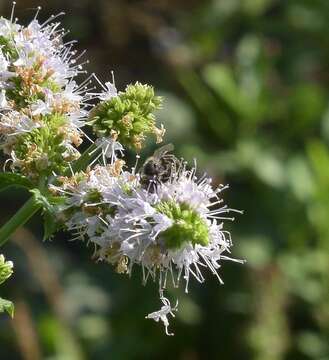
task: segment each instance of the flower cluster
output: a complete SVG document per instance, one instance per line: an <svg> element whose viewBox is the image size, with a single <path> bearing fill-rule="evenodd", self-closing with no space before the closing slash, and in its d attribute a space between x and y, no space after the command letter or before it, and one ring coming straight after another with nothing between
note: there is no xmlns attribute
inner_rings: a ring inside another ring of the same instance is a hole
<svg viewBox="0 0 329 360"><path fill-rule="evenodd" d="M171 171L168 179L155 182L151 192L151 183L147 186L142 182L143 174L136 173L134 168L129 172L123 170L123 160L117 160L109 166L97 166L94 170L78 174L70 178L61 178L62 186L52 186L54 191L66 195L67 199L60 209L61 215L68 229L76 232L77 238L87 238L96 248L95 256L99 259L107 261L115 266L117 272L131 274L134 265L141 265L144 284L150 278L159 282L159 289L164 308L157 312L150 314L147 318L162 319L167 329L167 320L163 316L177 309L177 305L172 309L168 300L161 294L167 285L167 279L170 278L174 286L178 286L182 277L184 279L186 293L191 276L201 283L205 280L201 269L207 268L222 282L218 273L222 260L235 260L228 256L232 244L230 233L223 229L223 220L228 219L227 213L237 211L222 204L221 192L228 186L211 187L211 178L205 176L198 179L194 169L187 169L186 162L176 160L171 165Z"/></svg>
<svg viewBox="0 0 329 360"><path fill-rule="evenodd" d="M21 26L11 19L0 18L0 111L1 115L0 124L1 147L6 154L10 156L11 167L32 178L38 178L41 174L46 175L63 171L71 161L80 156L75 147L79 146L82 141L82 134L81 127L86 116L86 82L78 86L74 79L82 70L81 65L77 64L76 52L73 48L73 42L64 43L65 30L61 29L59 22L52 22L57 16L52 16L49 20L41 24L34 18L27 27Z"/></svg>
<svg viewBox="0 0 329 360"><path fill-rule="evenodd" d="M94 73L78 86L74 78L83 71L72 42L64 42L65 32L55 20L56 16L41 24L37 20L38 11L35 17L26 27L17 24L12 15L10 21L0 17L0 144L15 174L3 175L2 187L18 184L29 188L34 195L22 212L18 212L12 222L0 229L0 242L4 243L19 224L24 224L35 211L44 208L46 237L50 237L60 226L71 232L76 239L85 239L95 247L95 259L111 263L118 273L131 274L135 265L141 267L144 285L150 279L158 281L160 298L162 305L160 310L149 314L146 318L163 321L168 336L169 314L173 317L178 308L178 302L173 307L163 293L169 281L176 287L184 280L187 293L190 279L194 278L201 283L204 279L203 269L208 269L222 282L218 272L223 260L242 261L233 259L229 256L232 245L230 233L223 228L223 220L234 220L226 215L231 212L240 212L224 205L221 195L227 186L212 187L211 178L204 176L198 179L195 168L189 168L185 161L177 159L171 152L174 148L171 144L161 147L137 172L137 161L134 168L128 170L123 159L125 148L140 152L148 136L155 135L156 143L161 142L165 132L164 126L157 127L155 113L162 106L162 99L155 95L153 87L137 83L128 85L124 91L117 91L113 80L103 85ZM84 134L81 127L89 124L96 138L88 149L81 157L77 149ZM11 274L12 264L0 256L0 283ZM98 92L88 85L95 79L103 88Z"/></svg>
<svg viewBox="0 0 329 360"><path fill-rule="evenodd" d="M114 85L108 82L104 88L104 91L99 94L99 99L102 101L90 112L90 120L94 133L104 141L108 143L116 142L120 144L118 149L122 149L121 145L138 151L143 147L145 139L148 134L155 134L157 143L161 142L165 131L163 127L156 128L154 112L161 108L162 100L160 96L155 96L153 87L139 83L131 84L126 87L125 91L121 92L117 92Z"/></svg>
<svg viewBox="0 0 329 360"><path fill-rule="evenodd" d="M122 170L123 164L123 160L117 160L111 165L104 166L96 165L93 170L88 169L84 172L75 173L72 177L58 177L59 186L51 185L50 188L53 193L66 196L65 203L59 206L58 211L59 216L65 223L66 228L74 234L76 238L84 239L87 236L90 241L96 244L100 236L105 232L108 227L108 221L115 215L118 204L116 199L125 197L131 191L130 189L136 187L136 177L132 174Z"/></svg>

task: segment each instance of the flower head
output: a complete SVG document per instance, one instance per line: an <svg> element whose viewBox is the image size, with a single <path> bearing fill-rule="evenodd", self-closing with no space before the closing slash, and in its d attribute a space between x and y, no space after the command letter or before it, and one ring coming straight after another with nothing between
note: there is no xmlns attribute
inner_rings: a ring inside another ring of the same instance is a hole
<svg viewBox="0 0 329 360"><path fill-rule="evenodd" d="M32 178L57 172L63 171L71 161L77 158L79 154L76 148L82 141L83 134L81 128L84 124L83 120L87 114L86 107L87 93L86 85L88 80L78 86L74 79L82 70L81 64L76 64L76 52L73 48L73 42L65 43L64 39L65 31L59 27L60 23L54 21L57 16L53 16L41 25L35 17L26 27L4 18L0 18L0 85L2 89L0 100L0 124L1 146L4 152L11 157L12 168Z"/></svg>
<svg viewBox="0 0 329 360"><path fill-rule="evenodd" d="M116 160L112 165L102 166L97 166L92 170L89 169L85 172L81 172L71 177L63 177L59 178L59 186L52 185L51 190L59 194L66 196L66 203L60 206L59 211L65 223L67 229L74 232L77 238L82 239L87 236L88 240L96 244L100 243L102 235L108 228L112 217L116 212L119 204L117 199L125 196L130 192L130 188L136 186L136 177L132 174L123 170L124 161L120 160Z"/></svg>
<svg viewBox="0 0 329 360"><path fill-rule="evenodd" d="M134 188L130 195L117 200L120 204L112 221L112 227L121 229L119 235L114 239L104 236L109 240L104 242L105 249L112 246L115 241L120 245L120 252L129 259L130 269L134 263L142 266L144 270L144 282L150 275L153 279L159 274L160 289L166 286L167 273L171 275L174 285L178 284L182 275L186 283L186 292L191 274L200 282L205 281L201 269L207 268L220 279L218 273L221 260L230 259L227 255L230 251L232 244L229 232L223 230L223 220L228 219L227 213L239 211L223 206L219 206L223 201L220 196L226 186L212 187L210 178L204 177L198 180L195 175L195 169L187 170L184 164L180 163L178 169L172 173L168 181L160 183L152 193L142 188ZM106 254L104 248L102 253Z"/></svg>
<svg viewBox="0 0 329 360"><path fill-rule="evenodd" d="M164 133L164 128L158 129L155 124L155 117L154 112L160 108L162 101L160 97L154 95L153 87L136 82L135 84L128 85L124 92L117 92L113 83L108 82L105 89L98 96L101 101L90 113L90 120L94 133L101 138L110 138L126 147L139 151L143 146L146 137L150 134L155 134L158 143L160 142Z"/></svg>
<svg viewBox="0 0 329 360"><path fill-rule="evenodd" d="M200 282L204 281L202 269L206 268L220 279L218 272L223 260L242 261L233 259L228 256L232 244L230 233L223 229L223 220L232 218L227 217L228 212L240 212L222 205L221 193L228 186L211 187L211 178L203 177L198 179L195 174L195 169L188 170L184 161L177 162L168 180L157 183L152 192L140 183L141 176L133 171L124 171L118 161L108 167L98 166L84 179L74 184L73 189L65 187L58 191L67 192L66 208L72 210L66 220L66 225L69 229L77 230L79 236L87 236L89 241L96 246L95 256L114 265L118 272L130 274L134 265L141 265L143 272L143 282L146 283L149 278L158 279L160 292L166 287L168 276L177 287L183 277L185 283L185 289L187 293L190 278L194 277ZM167 315L173 310L161 296L164 306L159 312L150 314L149 318L163 321L167 330ZM72 184L69 179L66 184Z"/></svg>

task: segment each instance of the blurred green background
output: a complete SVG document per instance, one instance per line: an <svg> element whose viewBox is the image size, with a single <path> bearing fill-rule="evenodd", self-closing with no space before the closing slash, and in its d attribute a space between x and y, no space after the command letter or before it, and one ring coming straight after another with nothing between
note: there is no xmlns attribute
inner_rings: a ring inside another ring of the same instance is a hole
<svg viewBox="0 0 329 360"><path fill-rule="evenodd" d="M16 317L12 322L5 314L0 317L0 359L47 359L180 359L325 360L329 359L329 82L329 0L139 0L58 0L36 1L18 0L16 15L25 24L33 17L36 6L42 5L41 19L64 10L63 24L72 31L68 37L79 40L78 49L88 49L89 71L97 73L102 80L110 79L110 70L114 70L117 87L122 90L127 83L138 81L152 84L165 99L165 108L158 116L168 129L166 141L175 143L177 154L191 160L197 158L199 167L213 177L215 183L230 183L224 199L232 206L246 211L228 226L234 236L234 256L247 259L247 265L226 262L221 269L224 287L208 274L206 284L191 283L189 295L180 290L169 290L169 298L180 298L180 311L170 325L176 337L165 337L162 325L144 319L144 315L160 307L155 284L142 287L139 272L131 280L115 273L109 265L91 262L92 249L70 241L67 234L58 234L52 242L42 243L42 226L37 215L2 251L15 263L15 274L1 289L3 297L15 300ZM1 223L9 218L27 198L26 192L1 193ZM0 1L1 15L10 16L11 1Z"/></svg>

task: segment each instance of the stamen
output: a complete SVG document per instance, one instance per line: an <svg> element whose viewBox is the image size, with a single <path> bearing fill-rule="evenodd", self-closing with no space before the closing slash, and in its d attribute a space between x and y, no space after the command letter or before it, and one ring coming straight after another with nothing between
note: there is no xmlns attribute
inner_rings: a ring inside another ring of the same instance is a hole
<svg viewBox="0 0 329 360"><path fill-rule="evenodd" d="M12 7L11 12L10 21L13 22L15 9L16 3L16 1L13 1L12 3Z"/></svg>
<svg viewBox="0 0 329 360"><path fill-rule="evenodd" d="M41 9L42 9L41 6L38 6L36 12L35 16L34 16L33 20L36 20L38 16Z"/></svg>
<svg viewBox="0 0 329 360"><path fill-rule="evenodd" d="M56 15L52 14L49 19L48 19L43 23L41 24L41 28L45 27L45 25L46 25L58 17L65 15L65 12L61 12L57 14Z"/></svg>

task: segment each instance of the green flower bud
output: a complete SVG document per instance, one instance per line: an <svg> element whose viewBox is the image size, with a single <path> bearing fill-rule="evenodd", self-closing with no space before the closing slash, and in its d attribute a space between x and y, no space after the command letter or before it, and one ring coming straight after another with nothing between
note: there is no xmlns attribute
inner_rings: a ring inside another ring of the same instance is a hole
<svg viewBox="0 0 329 360"><path fill-rule="evenodd" d="M12 275L13 271L13 265L12 261L5 261L5 258L1 253L0 258L0 285L4 282ZM14 314L14 305L11 301L4 299L0 297L0 312L7 312L12 318Z"/></svg>
<svg viewBox="0 0 329 360"><path fill-rule="evenodd" d="M39 178L40 174L48 176L53 172L58 173L63 173L68 167L68 163L79 158L79 153L71 146L65 143L66 134L65 129L69 119L64 115L52 114L44 117L42 126L38 127L27 133L18 137L13 150L15 157L13 167L18 167L23 174L31 178Z"/></svg>
<svg viewBox="0 0 329 360"><path fill-rule="evenodd" d="M141 149L145 140L147 135L154 134L157 138L157 142L160 142L164 133L163 127L159 129L155 125L155 117L154 112L161 108L162 101L161 97L155 96L153 87L136 82L134 85L127 85L125 92L119 92L118 95L101 102L91 111L89 124L91 125L96 135L100 137L110 137L119 142L124 146L137 150Z"/></svg>
<svg viewBox="0 0 329 360"><path fill-rule="evenodd" d="M163 232L162 236L164 239L166 247L170 249L179 249L184 243L191 242L194 246L197 244L205 246L209 243L209 235L208 231L209 227L197 212L186 204L181 204L172 201L162 202L155 207L161 213L173 220L173 225Z"/></svg>
<svg viewBox="0 0 329 360"><path fill-rule="evenodd" d="M12 261L5 261L5 259L4 255L1 254L0 257L0 284L1 284L5 281L12 275L13 271L13 265Z"/></svg>

